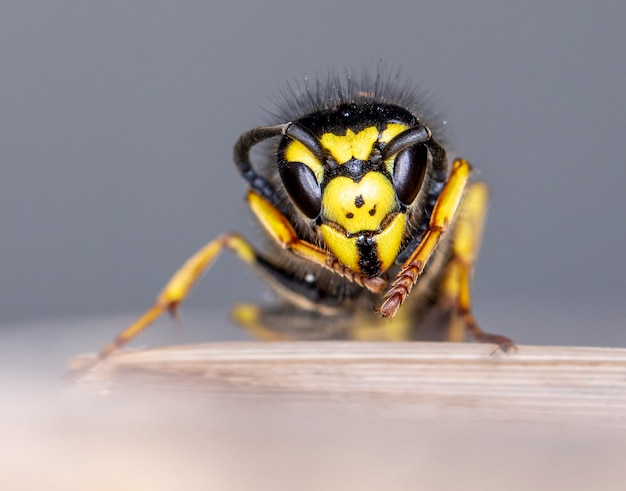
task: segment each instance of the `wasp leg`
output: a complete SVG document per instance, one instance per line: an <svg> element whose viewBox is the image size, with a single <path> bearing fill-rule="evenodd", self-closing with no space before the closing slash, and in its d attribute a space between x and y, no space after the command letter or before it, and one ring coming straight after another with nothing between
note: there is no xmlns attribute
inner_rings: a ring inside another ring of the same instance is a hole
<svg viewBox="0 0 626 491"><path fill-rule="evenodd" d="M230 233L221 236L206 245L192 256L170 279L155 301L154 305L132 324L116 336L114 340L99 353L98 360L102 360L129 342L144 330L166 311L175 314L179 305L186 297L191 288L210 266L224 248L231 250L244 262L267 272L274 269L269 263L258 256L252 246L238 234ZM263 226L281 246L297 255L333 271L373 291L380 292L385 285L385 280L381 278L368 278L350 271L343 267L335 258L319 248L298 238L293 228L282 214L271 204L254 191L250 191L247 196L250 207ZM286 277L278 283L286 283Z"/></svg>
<svg viewBox="0 0 626 491"><path fill-rule="evenodd" d="M413 322L409 315L405 316L400 314L390 322L385 322L379 317L372 315L371 311L339 312L329 315L314 311L305 310L286 304L263 306L245 303L236 305L232 313L232 319L255 338L266 341L339 340L366 341L405 341L410 340L410 332Z"/></svg>
<svg viewBox="0 0 626 491"><path fill-rule="evenodd" d="M350 333L353 322L353 316L350 312L328 315L315 311L304 310L292 305L284 303L276 305L266 306L245 303L236 305L232 313L233 320L253 336L264 341L324 340L342 340L351 339Z"/></svg>
<svg viewBox="0 0 626 491"><path fill-rule="evenodd" d="M425 233L423 238L419 245L402 266L393 283L384 296L384 301L379 310L381 317L390 318L395 316L399 308L407 297L437 246L443 235L448 229L456 214L468 182L471 169L470 165L466 160L459 159L454 162L453 170L440 195L433 209L428 228Z"/></svg>
<svg viewBox="0 0 626 491"><path fill-rule="evenodd" d="M486 185L482 183L475 183L470 186L464 198L459 217L455 225L452 247L452 257L448 265L442 281L441 288L442 301L447 304L451 304L455 312L448 333L448 340L453 341L463 341L467 332L478 342L495 344L504 352L515 349L514 343L507 337L500 335L486 333L478 325L471 312L471 279L475 262L478 254L488 199L488 190Z"/></svg>
<svg viewBox="0 0 626 491"><path fill-rule="evenodd" d="M273 324L267 322L264 317L265 310L258 305L245 303L246 304L237 304L234 308L231 314L232 319L254 337L263 341L290 341L296 339L293 335L277 330Z"/></svg>
<svg viewBox="0 0 626 491"><path fill-rule="evenodd" d="M233 233L222 235L207 244L186 261L184 265L175 272L158 296L153 306L149 309L138 319L115 337L113 341L99 352L98 361L102 360L126 344L144 330L166 311L175 314L180 304L186 297L191 288L210 266L224 248L228 249L235 253L241 260L248 264L255 265L257 258L256 252L241 235Z"/></svg>
<svg viewBox="0 0 626 491"><path fill-rule="evenodd" d="M380 293L386 285L386 281L380 277L371 278L352 271L341 264L333 255L310 243L302 240L298 237L293 227L282 213L268 201L255 191L249 191L247 197L248 204L253 212L264 228L281 247L306 260L330 270L343 277L375 293Z"/></svg>

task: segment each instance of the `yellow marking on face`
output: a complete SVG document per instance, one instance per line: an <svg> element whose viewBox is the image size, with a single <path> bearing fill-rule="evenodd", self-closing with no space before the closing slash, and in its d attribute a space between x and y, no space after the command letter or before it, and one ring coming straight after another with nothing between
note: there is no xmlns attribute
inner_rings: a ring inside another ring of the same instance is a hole
<svg viewBox="0 0 626 491"><path fill-rule="evenodd" d="M408 129L409 127L403 124L395 123L389 123L385 129L382 133L380 141L386 143L390 141L396 136L402 132Z"/></svg>
<svg viewBox="0 0 626 491"><path fill-rule="evenodd" d="M395 191L391 182L381 173L372 171L366 174L359 182L355 182L350 178L343 176L338 176L329 181L323 192L322 201L322 214L323 220L337 223L349 233L356 233L360 231L373 231L379 229L384 218L392 212L397 211L397 205Z"/></svg>
<svg viewBox="0 0 626 491"><path fill-rule="evenodd" d="M395 123L390 123L382 133L380 141L386 143L388 143L396 136L409 128L409 127L403 124ZM385 161L385 165L386 169L389 174L393 174L395 159L396 155L393 155Z"/></svg>
<svg viewBox="0 0 626 491"><path fill-rule="evenodd" d="M399 252L403 237L406 218L405 213L398 213L382 232L376 236L377 254L379 260L381 264L381 270L385 271L392 266Z"/></svg>
<svg viewBox="0 0 626 491"><path fill-rule="evenodd" d="M338 135L331 133L326 133L321 136L320 140L322 144L331 154L338 164L343 164L351 159L368 160L373 149L373 145L377 142L379 133L377 128L372 126L365 129L355 134L351 129L348 128L345 135Z"/></svg>
<svg viewBox="0 0 626 491"><path fill-rule="evenodd" d="M358 250L356 246L356 237L349 238L342 232L328 225L322 224L320 228L321 233L327 246L332 253L341 263L352 271L359 272L359 257Z"/></svg>
<svg viewBox="0 0 626 491"><path fill-rule="evenodd" d="M398 123L389 123L379 139L379 131L374 125L356 133L348 128L345 135L339 135L332 133L325 133L320 138L321 144L332 156L339 165L343 164L352 159L363 160L369 160L375 143L379 141L387 143L397 135L409 127ZM308 166L313 172L317 180L320 184L323 180L324 168L323 163L318 160L311 151L306 148L301 142L293 140L287 146L285 152L285 160L293 162L300 162ZM394 156L386 161L387 169L391 174L393 170L393 160Z"/></svg>
<svg viewBox="0 0 626 491"><path fill-rule="evenodd" d="M357 242L359 232L374 232L373 238L376 242L377 256L381 264L381 270L386 271L394 262L402 242L406 218L405 213L399 213L393 185L385 175L379 172L368 172L358 183L345 176L334 177L325 187L322 199L322 218L325 223L320 226L320 230L327 246L343 265L354 271L359 273L359 253ZM396 214L382 231L381 224L392 214ZM341 230L337 225L345 230Z"/></svg>
<svg viewBox="0 0 626 491"><path fill-rule="evenodd" d="M398 213L384 229L373 237L376 243L377 251L377 256L381 265L381 272L384 272L392 266L400 249L404 232L406 217L405 213ZM357 245L358 236L347 237L344 233L329 225L321 224L320 230L327 246L332 253L343 265L356 272L360 272L359 261L359 253Z"/></svg>
<svg viewBox="0 0 626 491"><path fill-rule="evenodd" d="M312 170L318 183L322 182L324 169L323 165L314 155L311 151L306 148L303 144L298 141L293 140L288 145L285 152L285 160L292 162L300 162L304 164Z"/></svg>

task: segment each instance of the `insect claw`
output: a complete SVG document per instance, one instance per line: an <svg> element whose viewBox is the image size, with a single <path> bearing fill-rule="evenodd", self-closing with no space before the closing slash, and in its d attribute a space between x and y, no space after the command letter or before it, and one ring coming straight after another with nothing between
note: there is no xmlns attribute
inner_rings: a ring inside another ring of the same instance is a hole
<svg viewBox="0 0 626 491"><path fill-rule="evenodd" d="M182 326L182 320L180 307L180 303L178 302L172 302L167 308L169 314L173 320L175 324L179 327Z"/></svg>

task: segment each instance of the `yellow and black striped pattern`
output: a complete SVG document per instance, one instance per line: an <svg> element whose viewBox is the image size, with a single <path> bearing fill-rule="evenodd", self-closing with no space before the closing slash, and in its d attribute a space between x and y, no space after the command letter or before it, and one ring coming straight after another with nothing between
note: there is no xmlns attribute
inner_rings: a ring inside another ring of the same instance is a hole
<svg viewBox="0 0 626 491"><path fill-rule="evenodd" d="M393 158L387 159L383 168L385 172L371 170L356 180L343 174L325 180L324 165L299 141L291 141L285 151L286 161L303 163L313 172L318 183L323 186L320 231L328 249L344 265L355 272L371 276L379 275L391 267L400 249L404 236L406 217L399 205L390 175L393 171ZM370 160L375 144L388 142L395 136L408 128L405 124L389 123L382 130L375 126L370 126L358 131L348 128L343 135L328 132L321 135L319 139L323 147L340 166L355 160L366 162Z"/></svg>

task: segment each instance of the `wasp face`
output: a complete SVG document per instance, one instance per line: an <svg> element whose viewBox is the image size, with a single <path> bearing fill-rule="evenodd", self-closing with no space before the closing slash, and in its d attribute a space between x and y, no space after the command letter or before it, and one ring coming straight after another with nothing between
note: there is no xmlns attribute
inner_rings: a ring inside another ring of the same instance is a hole
<svg viewBox="0 0 626 491"><path fill-rule="evenodd" d="M343 264L353 270L371 276L379 275L393 264L401 245L404 232L405 218L392 183L382 172L370 171L357 182L348 177L340 176L330 180L323 192L320 230L329 249Z"/></svg>
<svg viewBox="0 0 626 491"><path fill-rule="evenodd" d="M312 115L297 121L302 139L285 137L279 149L279 170L285 187L291 199L305 216L314 220L328 249L345 267L370 277L380 275L394 263L406 234L406 209L416 199L427 168L428 151L419 138L409 138L409 144L401 143L407 134L414 134L414 117L400 108L379 105L370 107L340 107L335 110Z"/></svg>

